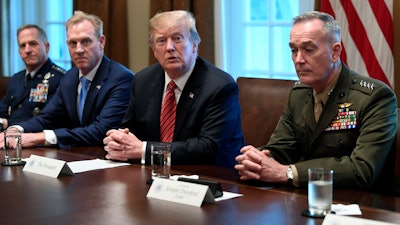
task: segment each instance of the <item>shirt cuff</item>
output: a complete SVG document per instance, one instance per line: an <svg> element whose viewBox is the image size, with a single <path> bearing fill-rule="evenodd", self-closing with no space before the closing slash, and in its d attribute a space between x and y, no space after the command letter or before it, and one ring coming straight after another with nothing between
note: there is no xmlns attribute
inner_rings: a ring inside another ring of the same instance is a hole
<svg viewBox="0 0 400 225"><path fill-rule="evenodd" d="M293 180L292 184L296 187L300 187L299 186L298 171L297 170L295 166L296 165L291 164L290 166L292 169L293 176Z"/></svg>
<svg viewBox="0 0 400 225"><path fill-rule="evenodd" d="M142 151L141 164L144 165L145 165L146 151L147 143L148 142L144 141L142 143Z"/></svg>
<svg viewBox="0 0 400 225"><path fill-rule="evenodd" d="M57 143L57 136L56 136L54 131L52 130L43 130L43 131L45 135L45 146L47 146L56 145Z"/></svg>
<svg viewBox="0 0 400 225"><path fill-rule="evenodd" d="M24 128L22 126L18 125L13 125L9 127L14 127L18 129L19 131L19 132L23 133L24 132Z"/></svg>

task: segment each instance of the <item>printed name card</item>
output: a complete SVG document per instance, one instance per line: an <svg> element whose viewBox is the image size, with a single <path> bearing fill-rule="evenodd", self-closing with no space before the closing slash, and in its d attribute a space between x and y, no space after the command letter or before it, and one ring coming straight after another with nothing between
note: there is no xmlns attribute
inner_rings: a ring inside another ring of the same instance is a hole
<svg viewBox="0 0 400 225"><path fill-rule="evenodd" d="M200 207L203 201L210 203L215 203L215 199L207 185L204 185L186 182L160 178L155 178L151 186L147 195L148 198L152 198L174 202L184 204Z"/></svg>
<svg viewBox="0 0 400 225"><path fill-rule="evenodd" d="M23 171L34 173L50 177L57 178L61 175L74 175L74 174L69 167L65 161L49 158L35 155L31 155L23 169Z"/></svg>
<svg viewBox="0 0 400 225"><path fill-rule="evenodd" d="M327 214L324 219L322 225L338 225L336 224L345 225L391 225L395 225L398 223L391 223L374 220L362 218L348 216L344 216L332 214Z"/></svg>

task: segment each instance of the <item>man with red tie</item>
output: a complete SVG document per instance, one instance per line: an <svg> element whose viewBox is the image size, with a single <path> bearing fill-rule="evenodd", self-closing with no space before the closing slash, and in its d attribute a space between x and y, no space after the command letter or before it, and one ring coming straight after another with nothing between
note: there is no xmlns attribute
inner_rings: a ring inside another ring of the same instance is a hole
<svg viewBox="0 0 400 225"><path fill-rule="evenodd" d="M182 10L158 13L150 20L150 44L154 55L158 62L137 73L133 81L129 107L121 126L123 129L109 131L104 141L108 159L127 161L128 160L140 160L144 163L150 163L150 145L154 142L171 142L171 150L172 164L213 164L226 167L233 167L236 163L235 158L239 153L240 148L244 146L244 141L241 129L240 107L238 97L238 86L231 76L198 56L198 49L200 38L197 32L193 16L188 12Z"/></svg>

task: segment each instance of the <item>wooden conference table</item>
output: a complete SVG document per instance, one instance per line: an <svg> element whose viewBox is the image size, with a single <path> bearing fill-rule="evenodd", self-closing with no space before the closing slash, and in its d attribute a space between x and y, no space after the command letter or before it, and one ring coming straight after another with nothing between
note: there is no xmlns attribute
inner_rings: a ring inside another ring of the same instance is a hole
<svg viewBox="0 0 400 225"><path fill-rule="evenodd" d="M322 224L323 219L318 219L305 217L300 214L302 210L307 208L307 190L283 187L262 186L258 184L240 181L234 169L226 169L210 166L172 166L172 174L199 174L200 178L220 181L224 191L240 193L244 196L212 204L203 203L202 207L197 207L159 200L145 198L150 186L146 182L151 176L150 167L133 164L128 166L99 170L95 170L57 178L53 178L22 171L23 167L10 167L0 166L0 199L1 204L0 213L0 224L38 224L42 225L51 224L72 224L76 225L83 224L146 224L181 225L188 224L192 225L203 224L280 224L285 225L296 224L317 225ZM334 203L359 203L363 214L359 217L395 223L400 223L400 198L353 190L338 190L334 189ZM73 161L98 158L104 158L104 152L101 147L80 147L69 150L61 150L46 148L23 149L23 157L27 158L32 154L68 161Z"/></svg>

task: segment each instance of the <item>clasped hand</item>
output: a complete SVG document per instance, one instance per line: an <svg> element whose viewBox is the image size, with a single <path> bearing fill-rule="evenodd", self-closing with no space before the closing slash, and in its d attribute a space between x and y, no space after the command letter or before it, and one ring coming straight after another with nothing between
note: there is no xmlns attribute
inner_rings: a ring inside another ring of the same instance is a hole
<svg viewBox="0 0 400 225"><path fill-rule="evenodd" d="M45 136L44 132L40 132L36 133L21 133L21 139L22 143L21 144L23 148L29 148L44 144ZM3 149L4 147L4 132L1 132L0 135L0 149Z"/></svg>
<svg viewBox="0 0 400 225"><path fill-rule="evenodd" d="M110 130L106 133L106 137L102 140L105 145L104 150L107 151L106 159L109 159L122 161L126 161L130 159L140 159L142 155L142 148L143 142L139 140L136 136L129 131L126 127L125 129L114 129Z"/></svg>
<svg viewBox="0 0 400 225"><path fill-rule="evenodd" d="M288 167L279 163L271 157L271 154L269 150L264 150L260 151L253 146L249 145L242 148L241 151L242 154L236 157L237 165L235 165L235 169L239 171L240 179L245 180L253 179L260 180L267 182L276 183L282 183L287 181L286 175L286 171Z"/></svg>

